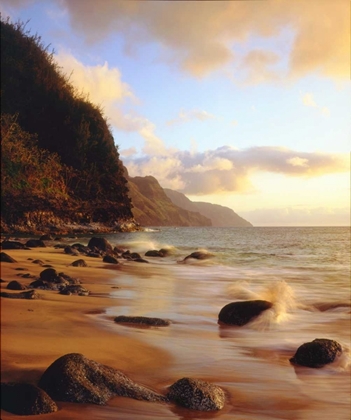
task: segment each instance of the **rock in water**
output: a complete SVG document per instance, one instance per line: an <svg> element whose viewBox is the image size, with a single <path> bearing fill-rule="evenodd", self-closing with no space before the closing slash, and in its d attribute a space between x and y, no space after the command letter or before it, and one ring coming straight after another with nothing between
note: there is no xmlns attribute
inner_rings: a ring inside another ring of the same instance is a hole
<svg viewBox="0 0 351 420"><path fill-rule="evenodd" d="M247 301L233 302L228 304L222 308L219 314L218 318L218 322L221 323L240 326L245 325L259 315L264 311L272 307L272 303L267 301L261 300L253 300L251 301Z"/></svg>
<svg viewBox="0 0 351 420"><path fill-rule="evenodd" d="M54 401L50 398L46 392L34 385L22 383L1 383L1 408L4 410L14 414L23 415L35 415L55 412L58 408Z"/></svg>
<svg viewBox="0 0 351 420"><path fill-rule="evenodd" d="M333 362L337 356L341 355L342 349L341 345L337 342L333 340L327 339L316 339L311 342L305 343L298 348L294 356L289 360L293 364L315 368L321 367L325 365Z"/></svg>
<svg viewBox="0 0 351 420"><path fill-rule="evenodd" d="M166 326L170 325L170 321L159 318L150 317L136 316L125 316L122 315L115 317L114 320L117 323L128 323L137 325L156 326Z"/></svg>
<svg viewBox="0 0 351 420"><path fill-rule="evenodd" d="M92 403L102 405L106 403L110 398L117 395L142 400L158 402L161 401L167 401L165 397L155 392L135 383L123 373L113 368L101 364L87 358L81 354L76 353L72 353L63 356L56 360L43 374L39 382L39 386L47 392L54 400L81 403Z"/></svg>
<svg viewBox="0 0 351 420"><path fill-rule="evenodd" d="M170 388L167 397L171 400L187 408L202 411L210 411L219 410L224 407L225 399L225 392L218 386L201 380L189 378L183 378L174 383Z"/></svg>
<svg viewBox="0 0 351 420"><path fill-rule="evenodd" d="M112 246L105 238L101 237L92 237L89 242L88 245L89 248L92 249L96 248L100 250L105 252L110 251L112 251Z"/></svg>

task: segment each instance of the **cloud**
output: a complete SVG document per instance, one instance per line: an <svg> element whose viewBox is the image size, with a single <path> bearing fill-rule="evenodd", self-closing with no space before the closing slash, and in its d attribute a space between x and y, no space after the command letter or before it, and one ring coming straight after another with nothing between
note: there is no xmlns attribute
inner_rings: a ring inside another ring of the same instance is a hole
<svg viewBox="0 0 351 420"><path fill-rule="evenodd" d="M166 125L172 125L189 121L194 120L205 121L207 120L216 118L215 116L203 110L193 109L194 110L187 111L181 110L179 113L177 118L168 121Z"/></svg>
<svg viewBox="0 0 351 420"><path fill-rule="evenodd" d="M240 150L227 146L223 146L216 149L203 152L193 152L174 149L161 148L159 144L160 139L154 138L152 133L150 141L143 151L150 150L154 153L136 158L125 157L124 161L132 176L141 175L141 176L152 175L156 177L162 186L171 188L172 182L177 179L178 189L184 193L192 195L202 195L229 192L253 192L255 188L251 181L251 175L260 172L266 172L295 177L317 177L327 174L340 173L349 171L349 156L344 154L329 154L306 152L301 152L279 147L256 147Z"/></svg>
<svg viewBox="0 0 351 420"><path fill-rule="evenodd" d="M310 93L306 93L303 95L301 95L301 98L302 102L305 106L315 108L319 110L323 115L328 116L330 115L330 112L328 108L324 106L318 106L312 94Z"/></svg>
<svg viewBox="0 0 351 420"><path fill-rule="evenodd" d="M273 79L282 75L292 78L301 77L312 72L316 72L325 77L348 79L350 74L349 25L350 4L348 0L329 1L321 0L270 0L262 2L247 2L243 1L227 2L187 2L103 1L87 0L81 1L61 0L60 4L65 6L70 16L72 29L83 35L89 44L109 38L112 33L123 37L126 51L134 52L146 44L157 44L159 52L159 59L196 77L202 77L224 67L246 70L246 77L255 83ZM253 38L264 46L258 50L252 46ZM284 38L287 32L291 34L288 48ZM281 69L284 64L288 65L285 72Z"/></svg>

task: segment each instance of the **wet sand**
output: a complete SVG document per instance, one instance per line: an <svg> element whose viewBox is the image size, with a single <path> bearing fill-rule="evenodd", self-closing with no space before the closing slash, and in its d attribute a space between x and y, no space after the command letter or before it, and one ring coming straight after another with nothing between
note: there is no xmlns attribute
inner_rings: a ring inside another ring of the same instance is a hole
<svg viewBox="0 0 351 420"><path fill-rule="evenodd" d="M172 358L167 352L132 337L126 337L96 322L95 314L103 313L107 307L111 306L110 292L117 289L116 282L112 281L123 268L114 265L103 263L101 259L83 257L89 267L74 267L69 265L75 260L79 258L64 254L62 249L46 248L39 248L30 250L4 250L18 263L1 263L1 279L7 281L1 285L1 290L13 293L19 292L6 289L7 282L12 280L16 280L28 286L33 279L25 279L16 275L28 273L38 276L44 268L28 259L39 259L52 266L58 271L81 280L84 287L91 291L90 296L61 295L56 291L37 290L41 298L33 300L1 298L1 380L5 382L16 381L37 384L42 374L51 363L64 354L78 352L91 359L123 371L133 379L138 375L138 380L145 378L144 385L153 388L160 386L154 379L154 372L161 370L165 372ZM73 419L86 418L104 418L104 414L96 414L102 410L91 405L66 404L58 402L59 412L48 415L41 415L40 419L51 418ZM145 403L119 397L123 404L144 407ZM1 418L23 418L1 410ZM17 268L25 268L19 272ZM109 408L105 412L108 417Z"/></svg>
<svg viewBox="0 0 351 420"><path fill-rule="evenodd" d="M92 292L89 296L66 296L54 291L38 291L42 298L36 300L21 300L1 298L1 366L2 382L17 381L35 384L49 365L63 354L78 352L89 358L120 370L135 381L163 394L172 383L185 376L206 380L222 387L227 395L226 405L221 411L208 413L192 411L172 404L151 403L120 397L112 398L105 406L56 402L60 411L51 414L40 415L40 419L66 420L105 419L143 420L170 419L301 420L337 418L343 420L350 419L350 367L337 366L319 370L292 367L289 361L300 344L316 337L333 338L347 344L349 340L350 322L348 309L320 313L293 308L282 320L267 311L268 319L263 319L247 328L220 327L217 323L218 311L236 295L241 295L246 288L238 291L238 282L233 293L233 280L213 274L206 266L191 266L128 262L116 265L104 263L99 258L67 256L62 250L48 247L29 250L4 250L18 263L1 263L1 278L6 281L17 280L27 285L34 279L23 279L18 274L30 273L38 277L43 268L28 259L39 259L52 266L58 271L81 280L84 287ZM173 322L168 327L144 328L119 325L112 320L117 315L149 316L169 319ZM89 267L74 267L69 264L82 257ZM1 410L1 419L24 419ZM289 286L282 284L275 292L280 296L284 295L282 285L289 290ZM1 283L1 290L5 289L7 283ZM260 289L264 284L252 284Z"/></svg>

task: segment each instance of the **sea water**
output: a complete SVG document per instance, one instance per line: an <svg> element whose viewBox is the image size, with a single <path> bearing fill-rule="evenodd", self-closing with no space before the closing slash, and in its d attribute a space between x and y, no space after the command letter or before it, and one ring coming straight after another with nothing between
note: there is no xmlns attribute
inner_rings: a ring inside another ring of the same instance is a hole
<svg viewBox="0 0 351 420"><path fill-rule="evenodd" d="M232 419L347 420L351 419L350 388L350 229L346 227L217 228L213 227L154 227L141 232L104 235L112 244L141 254L150 264L127 261L126 265L138 267L138 271L119 270L114 283L120 287L111 293L111 305L100 318L99 322L106 322L116 315L148 316L169 319L172 325L162 328L135 328L109 323L117 334L130 335L169 352L172 357L172 365L164 372L140 372L140 381L146 375L152 375L158 390L166 389L172 382L185 376L207 380L221 386L227 394L227 403L224 409L215 413L199 413L180 408L174 409L147 403L135 406L123 402L116 406L116 418L137 419L190 419L205 418ZM289 361L299 346L316 338L326 338L338 341L343 346L343 354L334 363L318 369L292 366ZM218 314L221 308L229 302L263 298L273 303L273 307L245 326L239 327L218 325ZM163 248L170 250L167 257L144 257L145 251ZM210 258L199 260L185 257L195 251L207 253Z"/></svg>

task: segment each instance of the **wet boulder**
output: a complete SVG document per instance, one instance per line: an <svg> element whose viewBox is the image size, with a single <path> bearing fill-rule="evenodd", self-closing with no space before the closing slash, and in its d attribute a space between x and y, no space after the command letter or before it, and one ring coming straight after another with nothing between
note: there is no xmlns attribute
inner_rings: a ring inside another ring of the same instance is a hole
<svg viewBox="0 0 351 420"><path fill-rule="evenodd" d="M107 252L108 251L112 251L112 246L105 238L101 237L92 237L89 242L88 245L89 248L93 250L96 248L100 250L101 251Z"/></svg>
<svg viewBox="0 0 351 420"><path fill-rule="evenodd" d="M110 398L117 395L147 401L166 401L165 397L136 383L120 371L89 359L78 353L71 353L63 356L58 359L49 366L42 376L39 382L39 386L47 392L53 400L81 403L92 403L102 405L106 403Z"/></svg>
<svg viewBox="0 0 351 420"><path fill-rule="evenodd" d="M228 304L223 307L219 313L218 318L218 322L226 324L233 325L241 326L246 324L258 316L264 311L271 308L273 306L271 302L266 301L262 300L252 300L250 301L245 301L233 302Z"/></svg>
<svg viewBox="0 0 351 420"><path fill-rule="evenodd" d="M58 409L56 404L45 391L32 384L20 383L1 383L1 408L13 414L22 415L35 415L56 412Z"/></svg>
<svg viewBox="0 0 351 420"><path fill-rule="evenodd" d="M84 259L79 259L75 261L70 264L75 267L86 267L88 266Z"/></svg>
<svg viewBox="0 0 351 420"><path fill-rule="evenodd" d="M6 288L10 290L26 290L26 286L22 284L16 280L14 280L9 282Z"/></svg>
<svg viewBox="0 0 351 420"><path fill-rule="evenodd" d="M28 247L24 244L18 241L4 240L1 244L1 248L4 249L28 249Z"/></svg>
<svg viewBox="0 0 351 420"><path fill-rule="evenodd" d="M185 257L181 262L184 262L188 260L188 259L205 260L210 258L214 256L211 253L202 251L196 251Z"/></svg>
<svg viewBox="0 0 351 420"><path fill-rule="evenodd" d="M72 294L80 296L88 296L90 293L90 291L80 285L66 285L61 288L59 293L65 295L72 295Z"/></svg>
<svg viewBox="0 0 351 420"><path fill-rule="evenodd" d="M121 315L114 318L115 323L124 323L137 325L154 326L166 326L170 325L170 321L159 318L150 317L136 316L125 316Z"/></svg>
<svg viewBox="0 0 351 420"><path fill-rule="evenodd" d="M145 253L145 256L154 257L164 257L164 255L162 251L160 250L150 250Z"/></svg>
<svg viewBox="0 0 351 420"><path fill-rule="evenodd" d="M77 256L79 255L79 252L75 249L72 247L68 245L66 247L65 245L64 252L65 254Z"/></svg>
<svg viewBox="0 0 351 420"><path fill-rule="evenodd" d="M321 367L327 364L331 363L342 353L342 349L341 345L337 342L333 340L327 339L316 339L311 342L304 343L298 348L294 356L290 360L291 364L315 368Z"/></svg>
<svg viewBox="0 0 351 420"><path fill-rule="evenodd" d="M30 248L41 247L46 247L45 243L42 240L38 239L31 239L27 241L25 245Z"/></svg>
<svg viewBox="0 0 351 420"><path fill-rule="evenodd" d="M1 262L16 263L17 261L13 258L4 252L1 252L0 255L0 260Z"/></svg>
<svg viewBox="0 0 351 420"><path fill-rule="evenodd" d="M36 259L32 261L32 263L37 264L43 266L45 264L44 261L43 261L39 259Z"/></svg>
<svg viewBox="0 0 351 420"><path fill-rule="evenodd" d="M40 275L40 279L46 281L51 282L55 282L56 279L57 281L58 276L59 276L57 271L53 268L47 268L41 272Z"/></svg>
<svg viewBox="0 0 351 420"><path fill-rule="evenodd" d="M213 411L223 409L225 402L225 392L218 386L201 380L189 378L182 378L173 384L169 389L167 396L170 400L184 407L195 410L204 411Z"/></svg>
<svg viewBox="0 0 351 420"><path fill-rule="evenodd" d="M106 255L105 257L104 255L103 262L114 264L118 264L118 262L117 258L114 257L110 255Z"/></svg>

